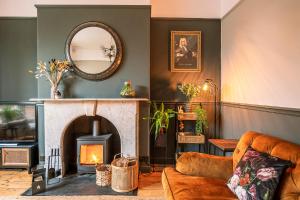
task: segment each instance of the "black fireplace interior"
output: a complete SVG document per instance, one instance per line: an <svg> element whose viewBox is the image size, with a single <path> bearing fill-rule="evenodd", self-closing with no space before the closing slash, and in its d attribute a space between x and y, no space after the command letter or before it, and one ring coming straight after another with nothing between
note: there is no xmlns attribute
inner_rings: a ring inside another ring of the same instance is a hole
<svg viewBox="0 0 300 200"><path fill-rule="evenodd" d="M81 168L77 158L77 148L81 148L77 146L77 139L80 144L99 144L103 145L103 149L107 155L106 154L103 161L109 163L114 155L121 152L120 137L116 128L110 121L103 117L99 116L92 117L88 116L81 116L73 121L67 128L61 142L62 148L62 159L63 165L62 172L63 176L76 173L79 171L89 171L88 168L83 167ZM95 121L99 121L99 132L97 136L95 134L93 137L93 127Z"/></svg>

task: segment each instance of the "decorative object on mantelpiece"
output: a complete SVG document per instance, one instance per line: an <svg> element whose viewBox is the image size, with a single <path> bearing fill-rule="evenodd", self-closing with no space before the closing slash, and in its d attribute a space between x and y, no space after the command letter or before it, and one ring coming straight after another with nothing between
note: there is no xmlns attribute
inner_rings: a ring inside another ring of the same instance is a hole
<svg viewBox="0 0 300 200"><path fill-rule="evenodd" d="M62 60L50 59L48 67L45 62L39 62L36 67L35 71L30 70L29 72L35 74L35 78L39 79L40 78L44 77L45 78L50 82L51 86L51 97L52 99L56 99L61 97L61 93L58 91L58 87L62 79L65 78L68 71L72 71L70 64L67 60Z"/></svg>
<svg viewBox="0 0 300 200"><path fill-rule="evenodd" d="M201 31L171 31L171 51L170 49L171 54L170 58L171 72L200 72L201 70Z"/></svg>
<svg viewBox="0 0 300 200"><path fill-rule="evenodd" d="M123 86L120 92L120 94L121 96L126 98L127 97L135 97L135 91L132 86L131 81L132 80L127 80L129 81L125 81Z"/></svg>
<svg viewBox="0 0 300 200"><path fill-rule="evenodd" d="M219 136L217 134L217 86L212 79L206 79L204 82L203 87L202 85L202 90L208 92L214 96L214 132L212 136L208 136L208 138L218 138Z"/></svg>
<svg viewBox="0 0 300 200"><path fill-rule="evenodd" d="M208 123L206 110L199 106L195 109L195 112L197 117L195 125L195 134L198 135L203 134L204 130L204 128L208 128Z"/></svg>
<svg viewBox="0 0 300 200"><path fill-rule="evenodd" d="M191 103L193 99L194 98L199 96L201 92L201 86L197 84L191 83L181 83L183 84L179 85L178 86L179 91L183 93L186 97L188 102L189 103L185 104L185 112L191 112L192 110L192 103Z"/></svg>
<svg viewBox="0 0 300 200"><path fill-rule="evenodd" d="M112 28L105 24L99 22L91 21L79 25L72 30L67 39L66 44L65 51L68 59L74 67L74 71L81 77L85 79L92 80L103 80L109 77L117 70L121 63L123 55L123 48L121 40L118 34Z"/></svg>
<svg viewBox="0 0 300 200"><path fill-rule="evenodd" d="M97 163L99 164L96 164L96 184L101 187L103 187L111 185L111 165L107 165L100 163L102 164Z"/></svg>
<svg viewBox="0 0 300 200"><path fill-rule="evenodd" d="M116 155L115 155L111 165L112 167L112 179L111 186L114 191L119 192L129 192L135 190L138 186L138 172L139 174L138 166L138 162L136 158L126 157L121 153ZM118 159L117 156L121 156Z"/></svg>

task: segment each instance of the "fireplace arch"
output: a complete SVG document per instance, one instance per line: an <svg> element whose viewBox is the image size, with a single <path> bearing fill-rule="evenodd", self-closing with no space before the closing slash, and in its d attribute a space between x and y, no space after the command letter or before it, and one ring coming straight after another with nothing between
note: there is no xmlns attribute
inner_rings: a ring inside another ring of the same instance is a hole
<svg viewBox="0 0 300 200"><path fill-rule="evenodd" d="M114 124L107 119L101 116L81 116L74 119L67 125L62 134L60 140L61 160L62 176L66 176L68 174L72 174L77 172L77 160L76 139L83 136L92 136L93 130L93 124L94 120L99 121L99 131L100 135L112 134L111 141L111 147L108 153L111 157L116 154L121 152L120 136Z"/></svg>
<svg viewBox="0 0 300 200"><path fill-rule="evenodd" d="M45 155L46 157L50 155L50 148L56 147L60 146L62 135L65 132L68 125L77 118L81 116L101 116L113 123L119 134L120 138L121 152L132 157L139 157L139 124L141 119L139 111L140 103L142 101L147 101L147 99L137 99L133 98L123 99L113 98L85 99L81 99L60 99L56 100L48 99L41 99L44 103L44 137ZM47 159L45 161L45 167L48 164Z"/></svg>

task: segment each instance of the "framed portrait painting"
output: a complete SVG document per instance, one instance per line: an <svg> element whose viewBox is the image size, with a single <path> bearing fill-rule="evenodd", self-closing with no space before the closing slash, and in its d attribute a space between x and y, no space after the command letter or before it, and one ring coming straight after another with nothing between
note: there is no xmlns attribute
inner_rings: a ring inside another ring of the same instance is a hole
<svg viewBox="0 0 300 200"><path fill-rule="evenodd" d="M171 57L170 55L171 72L200 72L201 70L201 31L171 31L171 51L170 49Z"/></svg>

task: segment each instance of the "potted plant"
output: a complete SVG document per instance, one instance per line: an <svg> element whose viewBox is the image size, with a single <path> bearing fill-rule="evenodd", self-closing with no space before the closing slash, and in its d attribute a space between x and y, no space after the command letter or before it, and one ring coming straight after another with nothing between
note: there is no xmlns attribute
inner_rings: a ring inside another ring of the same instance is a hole
<svg viewBox="0 0 300 200"><path fill-rule="evenodd" d="M35 71L30 70L29 72L35 74L35 78L39 79L39 78L43 77L47 79L50 82L51 86L51 98L55 99L60 97L60 92L58 91L58 87L62 79L66 76L66 72L71 71L71 67L70 63L66 60L62 60L50 59L48 67L45 62L40 62L38 63Z"/></svg>
<svg viewBox="0 0 300 200"><path fill-rule="evenodd" d="M191 104L192 99L199 96L201 91L201 86L196 84L190 83L182 83L182 84L178 86L179 91L181 91L186 97L188 102L189 103L185 104L185 112L191 112L192 110L192 102Z"/></svg>
<svg viewBox="0 0 300 200"><path fill-rule="evenodd" d="M7 122L5 123L12 121L16 119L20 119L18 118L22 117L22 111L17 108L15 108L11 106L7 106L5 107L1 110L0 111L0 116L3 122Z"/></svg>
<svg viewBox="0 0 300 200"><path fill-rule="evenodd" d="M205 110L199 106L195 109L196 117L197 115L195 126L195 131L196 135L199 135L203 133L204 129L204 128L208 128L208 123L206 110Z"/></svg>
<svg viewBox="0 0 300 200"><path fill-rule="evenodd" d="M163 102L159 105L161 106L159 108L156 103L151 103L152 105L152 109L153 109L150 116L143 119L149 119L151 124L150 127L150 132L154 131L156 143L157 146L164 146L164 135L167 131L169 126L169 119L175 117L175 113L177 113L172 109L166 109Z"/></svg>
<svg viewBox="0 0 300 200"><path fill-rule="evenodd" d="M123 86L120 92L120 95L123 97L133 97L135 96L135 92L133 88L130 80L126 81L125 81Z"/></svg>

